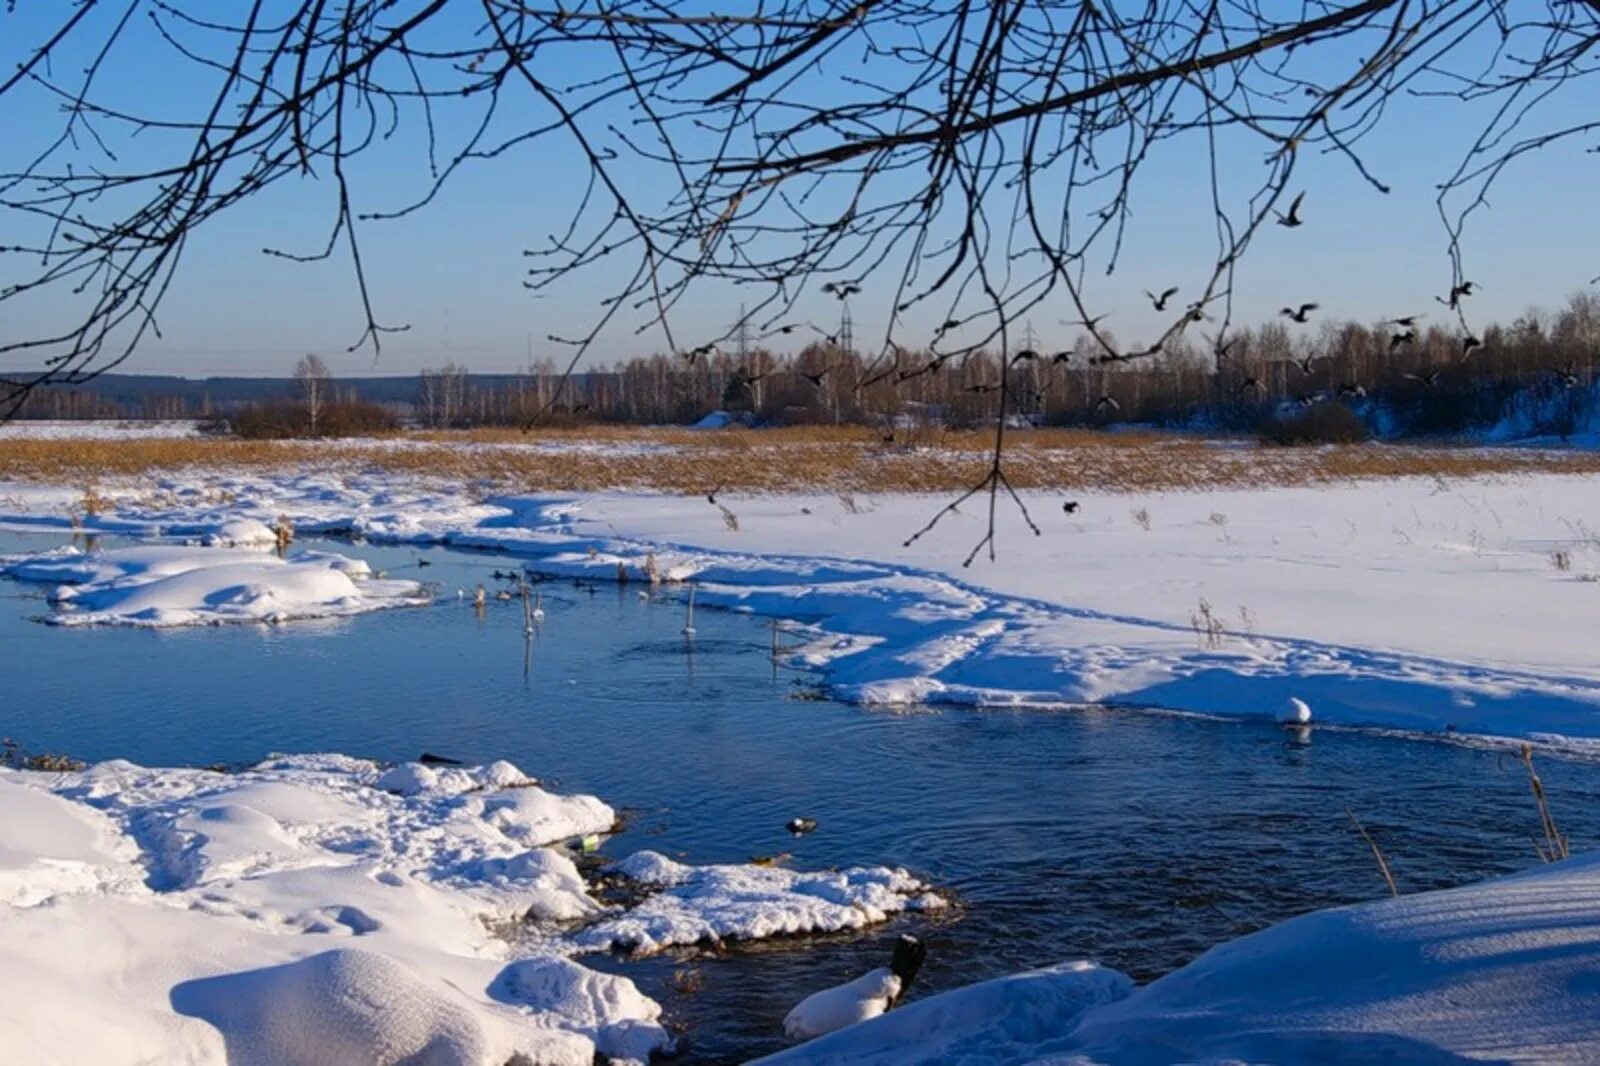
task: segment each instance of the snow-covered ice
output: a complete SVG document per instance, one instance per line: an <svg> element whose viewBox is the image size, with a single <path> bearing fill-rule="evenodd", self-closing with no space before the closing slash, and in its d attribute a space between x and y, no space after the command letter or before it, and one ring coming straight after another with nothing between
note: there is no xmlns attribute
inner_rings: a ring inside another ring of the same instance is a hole
<svg viewBox="0 0 1600 1066"><path fill-rule="evenodd" d="M832 695L865 703L943 702L979 706L1099 704L1274 719L1292 695L1314 708L1317 722L1463 734L1600 739L1600 672L1589 635L1600 621L1600 483L1555 474L1446 482L1416 478L1299 488L1132 495L1077 493L1078 510L1068 517L1049 493L1024 493L1045 531L1037 538L1002 507L998 562L959 565L985 527L982 513L956 513L909 548L904 539L945 502L944 497L888 496L849 500L818 494L721 497L739 519L736 531L702 498L617 493L554 497L494 495L492 489L362 469L314 473L184 472L150 485L100 486L106 505L96 516L78 514L81 489L23 483L0 484L0 527L203 538L242 518L270 525L285 514L300 532L346 533L385 543L435 543L507 552L550 574L640 580L695 581L699 602L803 622L792 661L813 668Z"/></svg>
<svg viewBox="0 0 1600 1066"><path fill-rule="evenodd" d="M605 919L577 936L577 942L590 948L620 948L643 955L676 946L861 929L906 910L939 910L945 901L904 869L854 868L839 871L801 872L772 866L734 865L687 866L652 851L638 852L614 866L612 871L652 891L644 900L621 915Z"/></svg>
<svg viewBox="0 0 1600 1066"><path fill-rule="evenodd" d="M609 906L595 899L561 841L612 830L616 813L596 797L549 794L508 762L479 767L380 766L344 755L278 757L239 773L141 767L116 760L66 774L0 770L0 1057L33 1064L93 1062L318 1064L418 1062L499 1066L521 1055L531 1062L587 1065L601 1057L637 1062L673 1044L656 1005L626 977L593 972L570 957L612 945L636 909L644 928L661 929L653 895L632 907ZM800 875L747 900L753 916L736 933L753 939L817 926L815 893L856 912L853 927L916 904L927 887L901 870L867 869ZM677 897L669 919L684 930L728 929L726 893ZM763 883L770 871L735 867L694 868L670 863L671 877L681 882ZM621 862L624 869L666 872L668 860L645 852ZM525 930L510 940L493 934L510 923Z"/></svg>
<svg viewBox="0 0 1600 1066"><path fill-rule="evenodd" d="M301 552L283 559L266 551L217 547L141 546L86 552L71 547L25 556L0 557L0 574L22 581L52 584L49 598L55 609L41 619L56 625L114 625L159 627L247 622L281 622L295 619L352 615L385 608L426 605L432 599L425 587L414 581L377 579L364 561L326 552ZM222 524L232 535L247 536L253 523L236 520Z"/></svg>
<svg viewBox="0 0 1600 1066"><path fill-rule="evenodd" d="M1600 1040L1600 855L1593 854L1473 886L1312 913L1214 948L1186 967L1137 990L1123 975L1080 961L937 994L763 1061L775 1065L982 1062L1161 1064L1176 1062L1380 1062L1439 1063L1473 1061L1560 1063L1592 1062Z"/></svg>

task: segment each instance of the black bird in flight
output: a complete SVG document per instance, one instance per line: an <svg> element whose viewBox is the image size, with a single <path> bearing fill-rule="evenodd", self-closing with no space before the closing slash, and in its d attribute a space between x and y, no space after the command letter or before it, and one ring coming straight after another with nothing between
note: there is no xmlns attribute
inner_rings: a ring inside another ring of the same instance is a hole
<svg viewBox="0 0 1600 1066"><path fill-rule="evenodd" d="M1474 295L1475 283L1471 281L1464 281L1452 287L1448 299L1434 298L1439 302L1455 310L1459 305L1460 297Z"/></svg>
<svg viewBox="0 0 1600 1066"><path fill-rule="evenodd" d="M1108 395L1102 395L1094 406L1093 411L1095 415L1099 415L1107 410L1120 412L1120 405L1115 399Z"/></svg>
<svg viewBox="0 0 1600 1066"><path fill-rule="evenodd" d="M1154 310L1158 312L1163 312L1166 308L1167 301L1179 291L1176 285L1165 290L1158 296L1145 289L1145 295L1151 300Z"/></svg>
<svg viewBox="0 0 1600 1066"><path fill-rule="evenodd" d="M966 387L964 391L981 395L1000 390L1002 386L998 383L976 383Z"/></svg>
<svg viewBox="0 0 1600 1066"><path fill-rule="evenodd" d="M1438 383L1440 376L1440 370L1431 370L1420 375L1408 373L1401 375L1406 379L1416 381L1429 388L1434 387Z"/></svg>
<svg viewBox="0 0 1600 1066"><path fill-rule="evenodd" d="M1277 223L1282 226L1289 228L1297 227L1303 224L1303 220L1299 216L1299 210L1306 193L1303 191L1292 201L1288 214L1278 214Z"/></svg>
<svg viewBox="0 0 1600 1066"><path fill-rule="evenodd" d="M1468 334L1462 341L1462 351L1461 355L1463 359L1469 358L1476 350L1484 346L1482 341L1474 335Z"/></svg>
<svg viewBox="0 0 1600 1066"><path fill-rule="evenodd" d="M823 380L831 370L831 367L825 367L815 373L801 372L801 376L815 386L820 388Z"/></svg>
<svg viewBox="0 0 1600 1066"><path fill-rule="evenodd" d="M1387 324L1398 326L1410 331L1421 316L1417 315L1409 315L1390 320Z"/></svg>
<svg viewBox="0 0 1600 1066"><path fill-rule="evenodd" d="M1076 320L1059 320L1060 324L1064 326L1071 326L1075 325L1084 327L1092 330L1096 328L1098 324L1110 316L1111 311L1091 318Z"/></svg>
<svg viewBox="0 0 1600 1066"><path fill-rule="evenodd" d="M1028 348L1024 348L1015 353L1012 358L1013 363L1025 361L1031 361L1039 358L1039 353L1035 350Z"/></svg>
<svg viewBox="0 0 1600 1066"><path fill-rule="evenodd" d="M1054 364L1062 364L1067 363L1071 360L1073 353L1069 351L1060 351L1052 355L1050 361Z"/></svg>
<svg viewBox="0 0 1600 1066"><path fill-rule="evenodd" d="M1309 313L1320 306L1316 303L1302 303L1297 309L1288 307L1281 309L1280 314L1298 323L1305 324L1308 320Z"/></svg>
<svg viewBox="0 0 1600 1066"><path fill-rule="evenodd" d="M862 291L860 285L853 283L842 283L828 282L823 284L821 288L823 292L834 295L841 301Z"/></svg>
<svg viewBox="0 0 1600 1066"><path fill-rule="evenodd" d="M1319 357L1315 355L1309 355L1302 360L1292 360L1293 364L1298 368L1303 375L1307 376L1311 376L1314 372L1313 368Z"/></svg>
<svg viewBox="0 0 1600 1066"><path fill-rule="evenodd" d="M1407 330L1404 332L1391 335L1389 349L1391 353L1400 346L1414 343L1416 339L1416 335L1414 330Z"/></svg>
<svg viewBox="0 0 1600 1066"><path fill-rule="evenodd" d="M1253 391L1264 394L1265 390L1261 384L1254 376L1246 378L1238 388L1237 393L1241 395L1248 391Z"/></svg>

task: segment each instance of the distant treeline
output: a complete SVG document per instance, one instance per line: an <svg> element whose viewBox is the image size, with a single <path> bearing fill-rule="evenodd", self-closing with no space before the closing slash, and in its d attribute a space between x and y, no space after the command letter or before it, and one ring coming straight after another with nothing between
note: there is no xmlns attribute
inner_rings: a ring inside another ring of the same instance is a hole
<svg viewBox="0 0 1600 1066"><path fill-rule="evenodd" d="M411 423L435 428L590 421L635 424L688 424L720 409L755 424L856 423L892 427L917 418L960 429L994 421L1003 377L1010 414L1043 425L1097 425L1132 422L1166 427L1262 432L1273 440L1462 435L1513 422L1528 433L1565 434L1587 425L1600 346L1600 295L1580 291L1559 312L1529 312L1510 324L1485 327L1470 348L1459 329L1438 323L1273 322L1202 340L1204 325L1156 356L1109 362L1104 349L1084 335L1069 348L972 354L939 362L930 351L905 350L877 359L816 342L789 356L755 348L742 354L721 350L695 356L656 354L567 378L549 361L518 374L480 375L451 364L408 378L326 379L322 398L349 416L322 419L317 434L372 431L384 422L369 406ZM44 389L27 401L23 418L214 417L301 432L288 412L304 400L302 382L286 379L183 379L106 375L85 385Z"/></svg>

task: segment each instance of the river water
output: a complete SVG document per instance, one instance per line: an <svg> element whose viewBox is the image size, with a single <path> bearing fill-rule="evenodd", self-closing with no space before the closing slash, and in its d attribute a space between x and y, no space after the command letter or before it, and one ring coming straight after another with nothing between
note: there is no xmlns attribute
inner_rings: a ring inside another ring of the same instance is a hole
<svg viewBox="0 0 1600 1066"><path fill-rule="evenodd" d="M930 941L929 959L913 995L1082 956L1149 980L1185 963L1216 943L1312 909L1386 895L1373 856L1346 814L1353 811L1382 846L1403 892L1450 886L1533 865L1539 824L1524 770L1512 756L1490 748L1323 728L1301 736L1264 724L1131 712L927 709L890 713L816 699L811 677L773 668L767 625L743 615L699 610L693 644L682 635L683 607L675 595L643 600L637 587L541 584L546 618L531 646L524 641L519 604L493 604L481 614L453 596L516 564L485 554L328 544L395 574L439 582L446 592L435 608L388 611L341 621L158 631L48 628L31 620L48 610L39 587L0 580L0 652L6 665L0 731L34 749L160 765L252 762L274 751L338 751L397 761L429 751L476 763L504 757L563 791L591 791L627 813L628 828L604 846L615 857L646 847L699 864L789 853L794 866L904 864L955 895L959 904L937 919L915 916L867 932L641 960L586 958L586 963L631 974L686 1033L686 1062L736 1061L782 1047L781 1017L804 994L886 963L894 935L908 930ZM1600 765L1544 755L1540 766L1558 818L1578 849L1600 842ZM0 553L53 547L60 539L0 533ZM818 831L796 839L783 828L797 814L818 819Z"/></svg>

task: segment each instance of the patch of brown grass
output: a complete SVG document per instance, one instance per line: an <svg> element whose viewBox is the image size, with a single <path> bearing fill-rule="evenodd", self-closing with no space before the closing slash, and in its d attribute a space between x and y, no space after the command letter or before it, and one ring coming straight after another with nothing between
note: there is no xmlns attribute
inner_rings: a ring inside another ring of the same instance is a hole
<svg viewBox="0 0 1600 1066"><path fill-rule="evenodd" d="M194 469L268 472L313 467L412 473L519 491L588 491L617 488L700 494L716 489L749 492L808 490L834 493L943 492L967 488L985 473L993 441L989 432L949 432L935 446L884 445L873 429L858 427L809 426L770 430L695 431L612 427L536 431L486 430L400 434L376 440L245 442L227 439L0 440L0 478L76 485ZM1018 488L1139 492L1309 485L1416 476L1441 481L1526 473L1600 474L1600 453L1365 444L1299 449L1263 448L1241 441L1067 430L1040 430L1009 434L1006 449L1008 478Z"/></svg>

